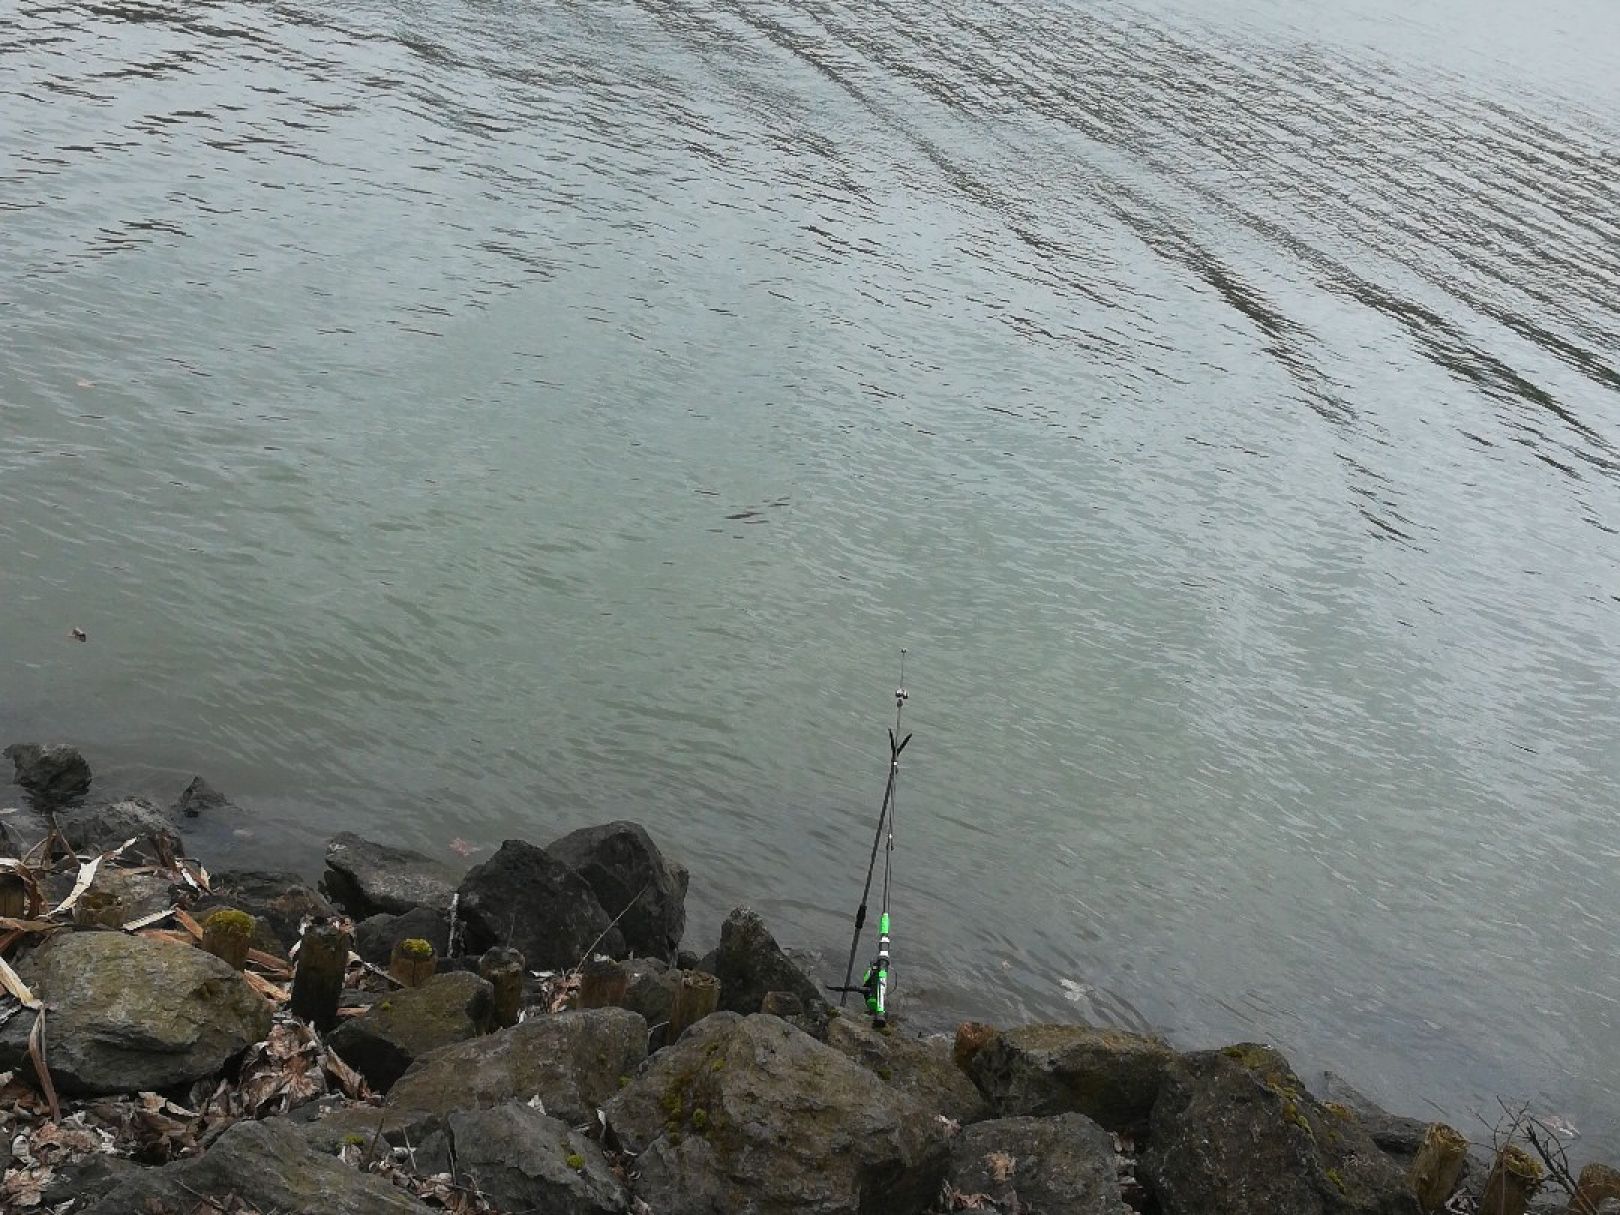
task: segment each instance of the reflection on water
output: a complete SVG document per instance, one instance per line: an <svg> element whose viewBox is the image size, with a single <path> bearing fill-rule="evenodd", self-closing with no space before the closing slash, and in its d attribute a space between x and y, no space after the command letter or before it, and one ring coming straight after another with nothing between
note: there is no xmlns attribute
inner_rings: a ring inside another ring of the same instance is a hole
<svg viewBox="0 0 1620 1215"><path fill-rule="evenodd" d="M1600 1150L1617 1142L1616 1065L1615 723L1620 321L1620 94L1603 61L1620 19L1602 0L1474 8L1362 0L1310 18L1276 0L808 3L24 4L0 14L0 660L3 734L78 739L112 782L171 793L198 769L260 816L212 849L307 866L334 823L443 851L632 813L692 864L699 938L744 898L807 945L840 941L883 771L882 725L897 647L911 647L914 742L899 809L897 969L915 1015L1074 1016L1165 1027L1185 1042L1264 1036L1402 1106L1468 1124L1501 1093L1571 1116Z"/></svg>

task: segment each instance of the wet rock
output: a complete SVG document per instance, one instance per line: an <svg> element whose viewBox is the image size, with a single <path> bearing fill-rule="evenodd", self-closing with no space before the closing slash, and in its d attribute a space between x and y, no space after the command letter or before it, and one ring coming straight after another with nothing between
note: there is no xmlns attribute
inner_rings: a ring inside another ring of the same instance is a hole
<svg viewBox="0 0 1620 1215"><path fill-rule="evenodd" d="M636 1195L661 1215L678 1215L745 1210L757 1215L810 1211L823 1215L916 1215L938 1194L947 1158L944 1126L924 1109L862 1067L775 1017L721 1012L700 1021L660 1054L604 1109L613 1132L637 1158Z"/></svg>
<svg viewBox="0 0 1620 1215"><path fill-rule="evenodd" d="M131 797L119 801L79 807L59 812L56 823L70 847L81 854L106 852L134 838L133 852L153 858L165 851L172 856L182 855L183 848L180 833L167 813L146 799Z"/></svg>
<svg viewBox="0 0 1620 1215"><path fill-rule="evenodd" d="M467 952L481 952L500 944L520 949L532 971L573 968L591 948L617 958L625 955L624 940L586 881L578 872L546 850L520 840L507 840L489 860L473 868L461 882L458 910L464 921Z"/></svg>
<svg viewBox="0 0 1620 1215"><path fill-rule="evenodd" d="M997 1032L969 1061L968 1074L998 1113L1004 1116L1041 1116L1068 1112L1081 1113L1113 1131L1133 1131L1144 1127L1174 1054L1161 1038L1082 1025L1035 1025Z"/></svg>
<svg viewBox="0 0 1620 1215"><path fill-rule="evenodd" d="M731 912L722 926L720 944L714 956L714 973L721 981L720 1009L744 1014L758 1012L766 994L774 991L795 994L809 1007L826 1003L820 988L780 947L757 912L747 907L739 907Z"/></svg>
<svg viewBox="0 0 1620 1215"><path fill-rule="evenodd" d="M892 1024L880 1032L860 1018L842 1016L832 1018L827 1030L826 1043L879 1077L883 1081L911 1097L930 1112L967 1124L989 1117L988 1104L965 1074L955 1065L950 1041L918 1039Z"/></svg>
<svg viewBox="0 0 1620 1215"><path fill-rule="evenodd" d="M282 1117L265 1121L242 1121L230 1126L202 1156L132 1173L87 1210L89 1215L128 1215L132 1212L159 1212L176 1215L211 1209L204 1202L237 1199L250 1204L253 1210L287 1215L423 1215L428 1208L381 1177L360 1172L332 1156L315 1152L297 1127Z"/></svg>
<svg viewBox="0 0 1620 1215"><path fill-rule="evenodd" d="M1257 1211L1285 1211L1293 1215L1414 1215L1417 1204L1404 1174L1376 1147L1347 1108L1328 1108L1310 1096L1280 1053L1261 1046L1243 1045L1181 1056L1166 1072L1152 1115L1148 1145L1139 1162L1139 1175L1166 1215L1250 1215Z"/></svg>
<svg viewBox="0 0 1620 1215"><path fill-rule="evenodd" d="M427 907L417 907L400 915L380 914L364 920L356 925L353 948L366 960L382 966L388 963L396 946L406 939L423 939L432 944L436 953L442 958L448 949L449 923L447 914Z"/></svg>
<svg viewBox="0 0 1620 1215"><path fill-rule="evenodd" d="M401 914L420 906L446 911L456 887L456 876L450 868L418 852L383 844L346 832L333 837L327 844L326 868L321 880L321 890L357 920L383 913Z"/></svg>
<svg viewBox="0 0 1620 1215"><path fill-rule="evenodd" d="M16 783L33 795L38 806L55 806L88 792L92 778L90 767L77 748L63 744L16 743L6 747L2 754L13 763Z"/></svg>
<svg viewBox="0 0 1620 1215"><path fill-rule="evenodd" d="M970 1209L996 1212L1000 1215L1130 1215L1120 1189L1113 1138L1089 1118L1073 1113L1044 1118L1017 1117L979 1123L967 1129L952 1145L947 1182L960 1198L978 1203Z"/></svg>
<svg viewBox="0 0 1620 1215"><path fill-rule="evenodd" d="M513 1101L489 1108L451 1113L443 1121L443 1128L427 1138L416 1152L418 1170L427 1174L452 1171L478 1189L494 1206L503 1211L542 1211L552 1215L620 1215L628 1209L626 1189L611 1170L597 1145L564 1123L522 1103Z"/></svg>
<svg viewBox="0 0 1620 1215"><path fill-rule="evenodd" d="M0 857L20 858L25 849L22 838L5 819L0 819Z"/></svg>
<svg viewBox="0 0 1620 1215"><path fill-rule="evenodd" d="M206 813L213 815L223 812L240 812L240 808L230 801L199 776L195 776L182 793L174 807L174 813L177 818L194 818Z"/></svg>
<svg viewBox="0 0 1620 1215"><path fill-rule="evenodd" d="M126 1158L98 1153L56 1167L52 1178L42 1190L40 1207L52 1211L61 1204L71 1201L75 1204L70 1210L81 1210L106 1194L128 1176L139 1171L141 1166Z"/></svg>
<svg viewBox="0 0 1620 1215"><path fill-rule="evenodd" d="M436 1049L477 1036L489 1023L491 999L490 985L474 974L463 972L435 976L422 986L390 993L359 1017L346 1021L328 1036L328 1041L341 1057L362 1074L370 1086L379 1093L387 1092L416 1059Z"/></svg>
<svg viewBox="0 0 1620 1215"><path fill-rule="evenodd" d="M1429 1123L1422 1120L1392 1114L1378 1105L1336 1073L1324 1070L1316 1093L1328 1108L1337 1107L1350 1111L1379 1148L1391 1156L1403 1171L1409 1169L1422 1145Z"/></svg>
<svg viewBox="0 0 1620 1215"><path fill-rule="evenodd" d="M444 1113L455 1110L484 1107L539 1096L546 1112L575 1126L595 1118L595 1110L619 1089L620 1077L632 1076L646 1055L647 1026L641 1017L626 1010L610 1008L573 1011L536 1017L495 1033L435 1050L419 1058L389 1092L388 1107Z"/></svg>
<svg viewBox="0 0 1620 1215"><path fill-rule="evenodd" d="M165 1089L215 1074L230 1058L267 1035L271 1022L270 1007L226 964L199 949L163 940L111 932L90 931L58 934L25 958L16 969L50 1009L47 1042L50 1070L57 1088L67 1094L103 1094ZM23 1068L32 1018L16 1017L0 1031L0 1068Z"/></svg>
<svg viewBox="0 0 1620 1215"><path fill-rule="evenodd" d="M550 844L545 851L577 871L595 893L598 902L610 918L622 915L617 925L629 952L668 961L674 958L685 929L685 901L688 879L685 868L669 864L643 827L633 822L618 821L574 831Z"/></svg>
<svg viewBox="0 0 1620 1215"><path fill-rule="evenodd" d="M231 870L212 875L212 894L194 906L192 914L200 921L215 910L230 906L254 916L256 920L254 947L284 958L297 941L304 919L324 920L336 914L330 903L302 878L295 873L248 870Z"/></svg>

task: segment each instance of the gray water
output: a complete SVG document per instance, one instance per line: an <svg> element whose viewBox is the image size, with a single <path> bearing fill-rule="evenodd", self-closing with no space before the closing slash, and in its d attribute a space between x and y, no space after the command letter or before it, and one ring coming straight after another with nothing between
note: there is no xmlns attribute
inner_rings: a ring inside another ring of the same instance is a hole
<svg viewBox="0 0 1620 1215"><path fill-rule="evenodd" d="M919 1019L1077 1017L1162 1028L1186 1046L1261 1037L1401 1108L1482 1132L1500 1096L1570 1120L1585 1151L1620 1148L1616 676L1620 669L1620 10L1606 0L1289 0L807 0L6 3L0 34L0 736L78 741L106 787L172 795L197 771L251 809L247 827L196 842L203 856L315 867L324 835L346 827L454 857L612 816L636 816L694 869L692 944L704 947L733 903L757 904L787 940L841 952L876 814L899 647L909 647L911 746L899 796L895 915L901 1002Z"/></svg>

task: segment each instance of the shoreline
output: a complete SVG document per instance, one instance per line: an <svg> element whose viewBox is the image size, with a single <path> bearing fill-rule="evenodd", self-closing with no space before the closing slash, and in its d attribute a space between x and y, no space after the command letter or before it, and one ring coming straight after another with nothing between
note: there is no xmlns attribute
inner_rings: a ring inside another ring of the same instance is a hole
<svg viewBox="0 0 1620 1215"><path fill-rule="evenodd" d="M1407 1211L1423 1153L1448 1140L1435 1124L1387 1114L1341 1081L1307 1085L1280 1053L1256 1043L1180 1052L1159 1036L1081 1024L994 1027L965 1021L953 1036L917 1034L901 1015L884 1028L829 1006L824 986L749 908L734 909L706 957L683 949L689 874L633 822L586 827L543 846L514 839L464 872L412 851L341 832L330 840L319 886L296 873L209 870L185 853L185 826L228 822L240 809L198 777L168 809L141 799L93 800L89 765L71 748L7 748L34 803L38 840L14 839L18 822L0 819L0 853L27 857L0 872L0 899L11 895L0 1061L7 1197L20 1210L109 1210L108 1204L223 1185L212 1211L298 1208L292 1176L242 1178L232 1152L290 1154L362 1203L409 1201L402 1209L503 1211L540 1194L606 1211L722 1210L748 1192L772 1196L759 1210L1042 1210L1041 1202L1126 1215L1215 1215L1271 1192L1279 1210ZM1536 1174L1620 1199L1620 1173L1569 1167L1557 1129L1520 1113L1487 1144L1456 1135L1445 1210L1467 1211ZM458 1178L457 1133L470 1144L564 1137L563 1171L486 1160L503 1177L489 1193ZM449 1183L414 1156L412 1134L445 1141ZM1527 1210L1581 1210L1545 1183ZM329 998L311 996L322 941L330 946ZM795 1156L780 1147L809 1126L823 1139ZM585 1043L567 1075L534 1069ZM159 1041L177 1021L202 1026L190 1039ZM236 964L225 969L222 939L242 935ZM874 1145L853 1131L875 1119L885 1128ZM874 1208L874 1175L898 1188ZM44 1075L29 1040L39 1017ZM167 1127L161 1147L149 1142L153 1119Z"/></svg>

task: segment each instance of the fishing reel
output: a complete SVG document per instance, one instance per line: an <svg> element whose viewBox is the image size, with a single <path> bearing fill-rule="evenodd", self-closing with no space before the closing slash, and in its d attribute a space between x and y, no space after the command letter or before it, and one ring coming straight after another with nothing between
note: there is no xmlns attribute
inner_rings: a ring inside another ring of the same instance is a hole
<svg viewBox="0 0 1620 1215"><path fill-rule="evenodd" d="M874 1027L882 1029L887 1023L887 1001L891 982L890 939L888 931L888 917L885 913L881 919L881 926L877 955L867 968L859 985L829 986L828 990L841 993L857 994L863 997Z"/></svg>

